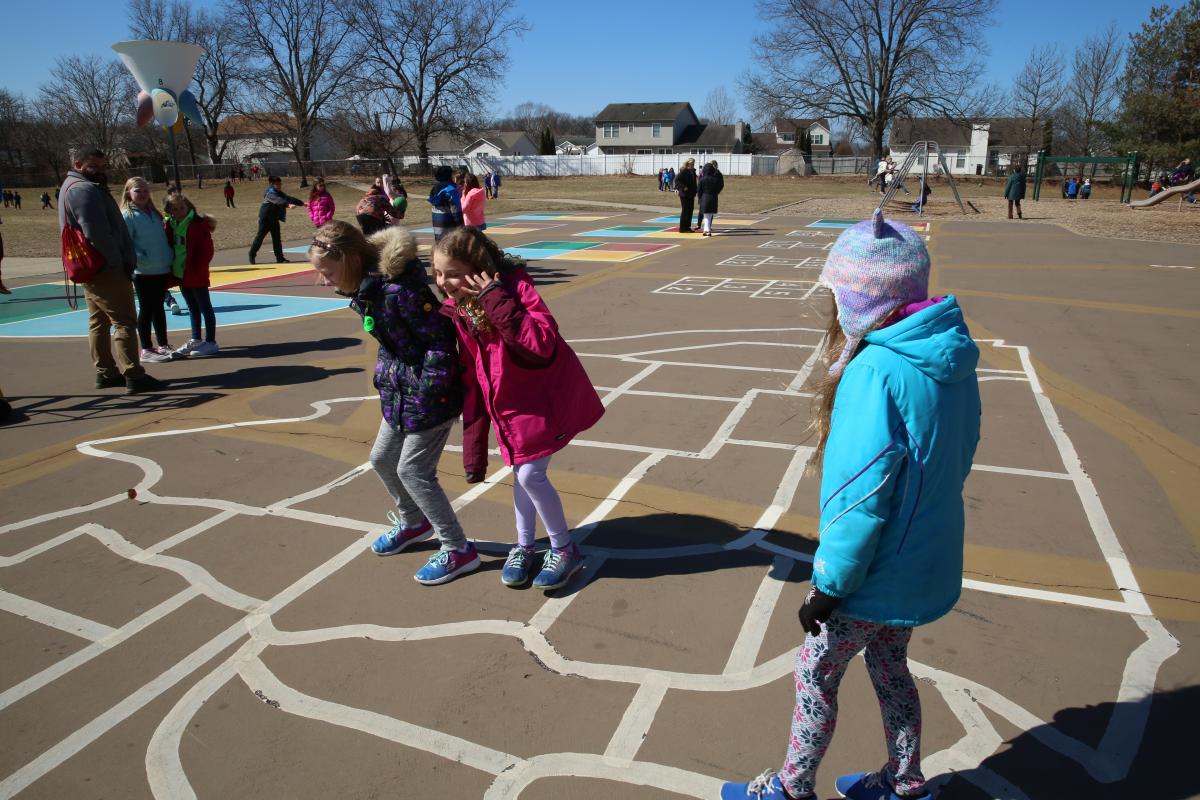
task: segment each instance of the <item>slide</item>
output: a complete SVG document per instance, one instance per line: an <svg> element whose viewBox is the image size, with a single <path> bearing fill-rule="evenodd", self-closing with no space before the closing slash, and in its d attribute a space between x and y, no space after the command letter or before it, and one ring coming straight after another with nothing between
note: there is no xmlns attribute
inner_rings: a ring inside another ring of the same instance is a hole
<svg viewBox="0 0 1200 800"><path fill-rule="evenodd" d="M1188 183L1168 188L1152 197L1138 201L1134 201L1129 204L1131 208L1144 208L1156 205L1164 200L1193 192L1200 192L1200 179Z"/></svg>

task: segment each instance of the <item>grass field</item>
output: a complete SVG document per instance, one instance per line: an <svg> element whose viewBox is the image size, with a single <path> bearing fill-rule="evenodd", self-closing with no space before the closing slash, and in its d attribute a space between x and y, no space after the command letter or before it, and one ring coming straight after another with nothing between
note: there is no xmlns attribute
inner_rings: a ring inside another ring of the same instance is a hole
<svg viewBox="0 0 1200 800"><path fill-rule="evenodd" d="M1200 212L1185 208L1181 214L1173 201L1149 210L1135 212L1118 204L1118 189L1099 184L1087 204L1060 200L1058 184L1044 185L1041 203L1026 202L1026 217L1056 223L1088 235L1200 243ZM867 216L878 201L878 193L866 185L865 175L801 177L728 177L720 201L721 213L752 214L796 203L792 213L811 213L823 216ZM571 205L570 200L678 208L675 195L658 191L654 176L592 176L584 177L505 179L500 200L489 200L486 214L492 219L521 210L584 210L588 205ZM236 184L236 209L225 208L222 182L208 181L202 190L185 184L185 191L202 212L212 215L219 222L214 241L218 250L247 247L257 229L257 211L266 185L260 182ZM20 212L10 209L0 211L6 256L57 256L59 243L55 213L38 210L41 188L23 189L24 207ZM1005 216L1001 179L971 178L957 183L960 194L987 217ZM337 207L336 218L353 221L353 211L362 191L331 180L329 186ZM429 192L429 179L405 182L412 200L409 218L418 227L430 224L422 198ZM929 215L937 217L959 215L944 181L934 179ZM282 229L285 240L305 239L313 229L305 209L293 209ZM295 178L285 180L283 189L294 196L307 198ZM155 199L160 205L166 190L156 186Z"/></svg>

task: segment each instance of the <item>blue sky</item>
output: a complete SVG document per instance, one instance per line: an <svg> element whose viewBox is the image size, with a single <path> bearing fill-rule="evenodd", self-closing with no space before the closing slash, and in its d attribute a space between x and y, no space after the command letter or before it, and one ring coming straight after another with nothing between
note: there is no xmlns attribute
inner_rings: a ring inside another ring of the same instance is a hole
<svg viewBox="0 0 1200 800"><path fill-rule="evenodd" d="M722 84L740 101L737 78L752 62L753 36L764 29L748 0L696 0L680 3L649 3L644 0L608 0L594 5L536 0L517 0L520 10L533 28L514 48L506 85L499 92L495 112L504 113L521 101L534 100L577 115L597 112L608 102L689 101L699 110L708 91ZM127 37L125 4L119 0L14 0L7 8L0 44L4 67L0 72L0 86L31 96L46 78L55 58L73 53L113 55L108 45ZM1056 41L1069 52L1083 39L1114 21L1126 32L1136 30L1148 16L1151 3L1114 0L999 0L995 25L987 32L984 80L1007 86L1034 45ZM216 5L212 0L198 0L200 6ZM1173 8L1181 6L1180 0L1169 1Z"/></svg>

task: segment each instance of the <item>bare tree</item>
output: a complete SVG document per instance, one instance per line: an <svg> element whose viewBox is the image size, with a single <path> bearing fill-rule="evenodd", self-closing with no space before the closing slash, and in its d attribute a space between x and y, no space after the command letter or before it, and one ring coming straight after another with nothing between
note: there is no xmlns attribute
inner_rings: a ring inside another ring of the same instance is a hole
<svg viewBox="0 0 1200 800"><path fill-rule="evenodd" d="M237 104L243 115L260 121L264 127L279 128L278 138L286 139L301 168L301 186L307 185L307 162L311 160L313 134L322 117L355 78L355 71L362 59L362 53L352 46L352 31L347 18L340 13L338 0L225 0L225 16L238 20L236 28L237 46L245 49L248 60L246 96Z"/></svg>
<svg viewBox="0 0 1200 800"><path fill-rule="evenodd" d="M204 122L204 134L210 162L216 164L222 161L227 144L219 139L220 122L233 107L236 95L244 80L246 64L244 52L239 45L232 20L224 14L192 9L186 0L130 0L128 8L131 35L139 38L190 42L204 49L192 79L191 89L197 100Z"/></svg>
<svg viewBox="0 0 1200 800"><path fill-rule="evenodd" d="M1119 90L1119 80L1124 51L1120 32L1115 23L1111 23L1105 30L1094 36L1087 38L1074 54L1072 75L1066 86L1065 105L1069 115L1068 144L1072 150L1087 155L1091 154L1102 140L1098 124L1109 119L1115 113Z"/></svg>
<svg viewBox="0 0 1200 800"><path fill-rule="evenodd" d="M363 54L365 81L374 96L372 102L390 128L403 128L410 134L422 162L427 162L429 139L438 132L456 132L479 124L507 67L509 40L527 30L526 22L514 13L514 0L354 0L346 7L357 29L356 48Z"/></svg>
<svg viewBox="0 0 1200 800"><path fill-rule="evenodd" d="M719 85L707 94L703 108L703 114L710 123L721 125L729 125L735 123L737 116L736 102L723 85Z"/></svg>
<svg viewBox="0 0 1200 800"><path fill-rule="evenodd" d="M755 37L757 71L742 79L752 114L757 120L786 115L841 117L857 120L867 132L875 153L880 153L887 129L896 116L921 113L954 117L971 116L976 97L972 90L980 70L978 58L984 51L981 33L989 24L996 0L759 0L759 14L772 32Z"/></svg>
<svg viewBox="0 0 1200 800"><path fill-rule="evenodd" d="M45 108L53 108L66 123L72 137L76 142L88 142L106 151L114 150L119 143L122 124L132 120L136 90L131 77L121 62L115 59L105 60L96 55L60 57L51 70L51 80L41 87L38 105Z"/></svg>
<svg viewBox="0 0 1200 800"><path fill-rule="evenodd" d="M1023 145L1027 154L1041 147L1046 138L1047 126L1051 121L1063 96L1064 63L1056 46L1051 44L1034 48L1021 72L1015 77L1012 90L1012 112L1026 122Z"/></svg>

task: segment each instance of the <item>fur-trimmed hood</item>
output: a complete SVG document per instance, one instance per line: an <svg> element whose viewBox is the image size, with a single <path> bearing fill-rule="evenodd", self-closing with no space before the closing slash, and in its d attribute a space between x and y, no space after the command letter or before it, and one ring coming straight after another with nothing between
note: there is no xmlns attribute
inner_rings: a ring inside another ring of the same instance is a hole
<svg viewBox="0 0 1200 800"><path fill-rule="evenodd" d="M411 232L405 226L390 226L370 236L368 241L379 250L379 266L382 273L393 278L402 275L410 262L417 258L418 248L417 241Z"/></svg>

